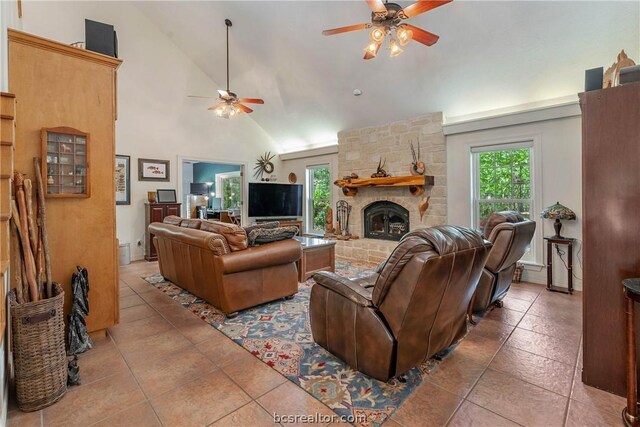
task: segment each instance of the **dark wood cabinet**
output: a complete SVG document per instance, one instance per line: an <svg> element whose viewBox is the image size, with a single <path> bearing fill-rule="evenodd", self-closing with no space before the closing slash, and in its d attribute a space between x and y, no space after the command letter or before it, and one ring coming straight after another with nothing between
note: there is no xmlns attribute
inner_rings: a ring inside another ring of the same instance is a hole
<svg viewBox="0 0 640 427"><path fill-rule="evenodd" d="M157 260L157 254L155 246L153 244L153 234L149 233L148 228L149 224L156 222L162 222L166 216L180 216L180 203L145 203L145 260L149 261L153 261Z"/></svg>
<svg viewBox="0 0 640 427"><path fill-rule="evenodd" d="M640 82L622 86L579 94L582 111L582 150L583 236L583 366L582 379L585 384L624 396L626 383L625 364L626 356L625 333L625 302L621 282L625 278L640 277L640 221L637 216L640 211L640 168L638 162L640 158Z"/></svg>

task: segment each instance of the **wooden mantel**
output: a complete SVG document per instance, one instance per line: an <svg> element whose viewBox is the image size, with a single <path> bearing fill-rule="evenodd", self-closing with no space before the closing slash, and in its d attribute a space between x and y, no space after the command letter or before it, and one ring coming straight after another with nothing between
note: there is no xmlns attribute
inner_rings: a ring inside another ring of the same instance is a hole
<svg viewBox="0 0 640 427"><path fill-rule="evenodd" d="M424 187L430 185L434 185L434 177L427 175L412 175L410 176L387 177L379 178L361 178L336 180L334 184L342 189L344 196L356 196L358 187L409 187L410 194L418 196L424 193Z"/></svg>

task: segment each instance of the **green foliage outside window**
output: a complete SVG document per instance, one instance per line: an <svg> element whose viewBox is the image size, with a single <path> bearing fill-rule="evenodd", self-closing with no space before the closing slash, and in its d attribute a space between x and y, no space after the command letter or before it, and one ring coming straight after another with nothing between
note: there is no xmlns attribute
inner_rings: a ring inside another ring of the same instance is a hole
<svg viewBox="0 0 640 427"><path fill-rule="evenodd" d="M520 212L525 218L530 218L531 202L531 150L526 148L484 152L479 153L479 221L481 226L491 213L506 210L514 210Z"/></svg>
<svg viewBox="0 0 640 427"><path fill-rule="evenodd" d="M313 203L313 229L317 232L323 232L326 224L328 207L330 207L330 175L328 167L312 169L313 189Z"/></svg>
<svg viewBox="0 0 640 427"><path fill-rule="evenodd" d="M237 177L222 178L223 195L222 200L222 209L234 209L240 207L241 197L241 179L238 175Z"/></svg>

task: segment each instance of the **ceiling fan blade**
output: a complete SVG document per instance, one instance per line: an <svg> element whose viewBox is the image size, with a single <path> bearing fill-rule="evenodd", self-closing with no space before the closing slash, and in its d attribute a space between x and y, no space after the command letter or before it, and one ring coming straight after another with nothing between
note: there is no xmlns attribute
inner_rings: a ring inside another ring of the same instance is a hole
<svg viewBox="0 0 640 427"><path fill-rule="evenodd" d="M431 46L437 42L439 38L439 36L435 34L426 31L422 29L409 24L403 24L403 26L413 32L412 39L428 46Z"/></svg>
<svg viewBox="0 0 640 427"><path fill-rule="evenodd" d="M323 35L328 36L342 33L360 30L365 29L371 27L371 24L367 23L368 24L360 24L342 27L337 28L328 30L324 30L322 33Z"/></svg>
<svg viewBox="0 0 640 427"><path fill-rule="evenodd" d="M187 97L193 98L210 99L215 99L218 97L212 97L200 96L188 95Z"/></svg>
<svg viewBox="0 0 640 427"><path fill-rule="evenodd" d="M405 19L411 18L446 4L453 0L418 0L418 1L402 9L399 14L400 18Z"/></svg>
<svg viewBox="0 0 640 427"><path fill-rule="evenodd" d="M373 12L380 13L387 13L387 9L382 0L366 0L367 3Z"/></svg>
<svg viewBox="0 0 640 427"><path fill-rule="evenodd" d="M208 110L216 110L221 108L226 104L224 103L218 103L220 104L216 104L208 108Z"/></svg>
<svg viewBox="0 0 640 427"><path fill-rule="evenodd" d="M221 97L229 97L229 93L225 90L219 90L217 91Z"/></svg>
<svg viewBox="0 0 640 427"><path fill-rule="evenodd" d="M250 108L240 103L236 103L235 105L240 109L246 113L250 113L254 111Z"/></svg>
<svg viewBox="0 0 640 427"><path fill-rule="evenodd" d="M239 98L238 101L240 102L249 103L260 104L264 104L264 100L255 98Z"/></svg>

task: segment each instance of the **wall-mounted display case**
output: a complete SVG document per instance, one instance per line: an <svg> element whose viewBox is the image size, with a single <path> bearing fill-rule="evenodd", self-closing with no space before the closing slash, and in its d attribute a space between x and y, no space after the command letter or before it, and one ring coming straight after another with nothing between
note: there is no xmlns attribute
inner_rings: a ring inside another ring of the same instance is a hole
<svg viewBox="0 0 640 427"><path fill-rule="evenodd" d="M42 144L43 160L42 165L46 198L82 198L90 197L89 162L89 151L90 143L89 134L69 127L59 127L55 128L42 128Z"/></svg>

